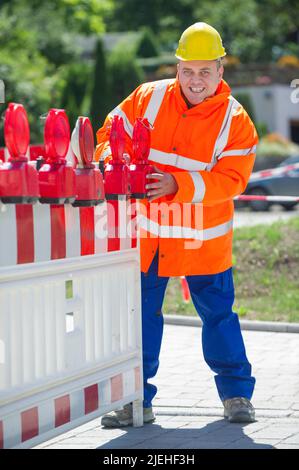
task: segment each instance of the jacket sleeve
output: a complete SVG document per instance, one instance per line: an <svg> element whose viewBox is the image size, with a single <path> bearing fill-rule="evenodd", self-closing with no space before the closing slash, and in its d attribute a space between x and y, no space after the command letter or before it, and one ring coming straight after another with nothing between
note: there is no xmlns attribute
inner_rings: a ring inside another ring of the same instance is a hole
<svg viewBox="0 0 299 470"><path fill-rule="evenodd" d="M111 150L109 144L110 133L113 116L118 115L123 118L124 126L126 133L126 139L125 152L132 156L132 143L133 125L136 119L137 115L138 103L141 91L142 85L141 85L136 89L120 104L108 114L102 127L96 132L97 144L94 156L95 161L103 160L109 161L111 157Z"/></svg>
<svg viewBox="0 0 299 470"><path fill-rule="evenodd" d="M178 190L171 200L173 202L183 202L194 203L199 202L205 205L212 205L227 201L244 192L254 164L258 139L256 130L251 120L242 106L233 115L228 141L226 146L218 157L217 162L214 166L211 171L180 171L172 173L178 185Z"/></svg>

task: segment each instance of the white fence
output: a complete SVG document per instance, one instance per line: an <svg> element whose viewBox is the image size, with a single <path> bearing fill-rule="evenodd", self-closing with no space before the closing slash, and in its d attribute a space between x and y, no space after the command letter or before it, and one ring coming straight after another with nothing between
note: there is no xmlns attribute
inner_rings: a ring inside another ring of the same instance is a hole
<svg viewBox="0 0 299 470"><path fill-rule="evenodd" d="M0 268L0 448L31 447L54 436L132 401L134 406L134 425L142 425L142 400L143 396L142 375L139 250L130 236L125 236L126 242L121 241L115 250L107 251L109 244L97 239L96 224L93 224L93 247L100 247L92 254L37 262L15 263ZM9 233L12 226L33 224L33 247L42 253L42 245L53 254L53 243L57 243L57 237L52 226L49 234L41 239L36 227L45 218L49 217L49 206L20 208L23 213L19 222L12 220L13 214L8 218L8 211L17 213L21 206L6 206L0 214L0 230L2 234ZM10 255L2 250L12 250L18 254L13 258L18 260L23 248L18 237L22 236L22 229L15 229L15 236L5 240L2 235L1 254L8 259ZM126 221L134 223L134 219L127 211L130 204L119 201L112 204L117 204L117 224L121 225ZM60 212L66 216L64 220L80 218L83 209L60 206ZM88 217L111 217L102 208L89 208ZM83 221L90 225L87 218L81 219L81 237L86 228ZM66 235L63 239L68 239L68 228L64 221ZM63 233L58 225L58 234ZM49 242L52 249L46 248Z"/></svg>

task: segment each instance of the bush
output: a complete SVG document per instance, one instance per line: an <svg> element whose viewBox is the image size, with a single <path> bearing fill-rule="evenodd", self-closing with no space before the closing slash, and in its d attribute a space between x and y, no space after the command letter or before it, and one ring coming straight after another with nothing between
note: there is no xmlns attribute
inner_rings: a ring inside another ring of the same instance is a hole
<svg viewBox="0 0 299 470"><path fill-rule="evenodd" d="M155 37L150 29L151 28L144 28L142 32L142 34L139 40L137 45L136 52L137 57L145 58L152 57L156 57L159 55L159 51L157 43Z"/></svg>
<svg viewBox="0 0 299 470"><path fill-rule="evenodd" d="M290 141L281 135L277 133L268 134L261 139L258 148L258 156L274 156L285 157L293 155L299 155L299 146Z"/></svg>
<svg viewBox="0 0 299 470"><path fill-rule="evenodd" d="M234 96L240 103L244 108L245 109L252 120L253 121L255 121L255 116L253 104L251 98L249 94L245 93L235 94Z"/></svg>
<svg viewBox="0 0 299 470"><path fill-rule="evenodd" d="M255 125L258 135L260 139L267 135L269 131L268 132L268 127L266 123L264 122L256 122Z"/></svg>
<svg viewBox="0 0 299 470"><path fill-rule="evenodd" d="M133 91L144 79L144 74L137 62L133 51L128 50L124 52L122 45L120 43L119 46L112 52L108 62L109 89L110 99L110 108L112 109Z"/></svg>
<svg viewBox="0 0 299 470"><path fill-rule="evenodd" d="M68 67L65 73L65 86L63 90L62 96L61 107L66 110L70 123L71 128L73 128L79 115L86 114L83 111L83 103L87 90L88 79L90 75L90 70L85 63L83 68L81 63L74 63Z"/></svg>
<svg viewBox="0 0 299 470"><path fill-rule="evenodd" d="M61 101L61 93L63 86L63 81L61 77L47 62L37 51L29 58L26 52L19 51L17 58L9 52L0 49L0 75L5 84L5 103L1 104L0 111L2 112L6 109L9 102L14 102L23 104L27 112L30 125L31 143L43 142L43 124L39 117L44 114L52 107L60 107ZM4 146L3 135L3 122L1 122L0 137L0 146Z"/></svg>
<svg viewBox="0 0 299 470"><path fill-rule="evenodd" d="M36 20L41 10L37 8L33 15L31 7L24 2L10 3L0 7L0 39L1 43L0 54L0 76L5 84L5 104L1 105L0 111L5 110L9 101L23 104L27 112L30 125L31 143L40 143L43 139L43 122L38 118L44 114L52 107L60 108L62 92L65 85L64 78L64 65L57 66L49 61L43 53L43 46L47 45L48 37L46 30L53 29L53 36L59 37L59 25L52 23L53 16L42 16L48 20L43 22ZM3 138L3 122L0 122L0 146L4 145ZM61 47L56 42L57 55L59 55Z"/></svg>
<svg viewBox="0 0 299 470"><path fill-rule="evenodd" d="M254 168L254 171L257 171L268 168L275 167L279 164L286 158L290 156L299 154L299 146L293 143L284 137L277 133L271 133L261 138L259 144L257 148L257 156Z"/></svg>
<svg viewBox="0 0 299 470"><path fill-rule="evenodd" d="M277 62L278 66L282 68L287 67L291 67L298 68L299 66L299 59L294 55L283 55Z"/></svg>

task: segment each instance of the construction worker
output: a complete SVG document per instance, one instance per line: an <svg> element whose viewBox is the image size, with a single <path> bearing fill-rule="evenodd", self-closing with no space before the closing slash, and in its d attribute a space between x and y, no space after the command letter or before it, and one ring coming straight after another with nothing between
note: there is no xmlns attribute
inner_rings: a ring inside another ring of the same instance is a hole
<svg viewBox="0 0 299 470"><path fill-rule="evenodd" d="M131 154L132 128L136 118L146 117L153 127L149 160L156 168L147 185L147 200L141 204L140 227L142 310L143 369L144 379L144 422L152 422L155 418L152 408L152 401L158 389L148 381L157 374L163 329L163 317L161 312L166 286L170 276L186 276L194 306L203 322L202 333L202 345L205 360L215 374L215 380L219 396L224 406L224 415L230 422L252 422L255 418L255 412L250 400L254 391L255 380L251 373L251 366L247 359L238 317L233 311L234 293L232 262L233 217L234 211L233 198L244 191L253 167L258 139L255 127L243 107L232 97L230 88L224 80L222 59L226 54L219 33L207 23L198 22L186 29L181 36L176 53L178 61L176 78L142 84L108 115L103 126L97 133L96 159L109 159L111 152L109 146L109 132L111 121L114 115L122 116L127 135L126 152ZM105 415L102 419L102 426L113 427L132 425L132 404L118 411ZM177 216L184 214L179 225ZM185 217L186 212L192 215Z"/></svg>

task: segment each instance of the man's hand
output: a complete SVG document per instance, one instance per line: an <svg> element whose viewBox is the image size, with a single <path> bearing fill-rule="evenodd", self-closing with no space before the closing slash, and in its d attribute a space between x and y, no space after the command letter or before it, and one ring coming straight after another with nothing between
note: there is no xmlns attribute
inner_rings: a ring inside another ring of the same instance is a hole
<svg viewBox="0 0 299 470"><path fill-rule="evenodd" d="M146 185L146 189L151 191L147 191L147 195L149 202L166 195L172 194L177 192L178 186L174 177L170 173L164 172L155 167L154 166L155 173L147 174L147 179L152 179L159 180L152 183Z"/></svg>

